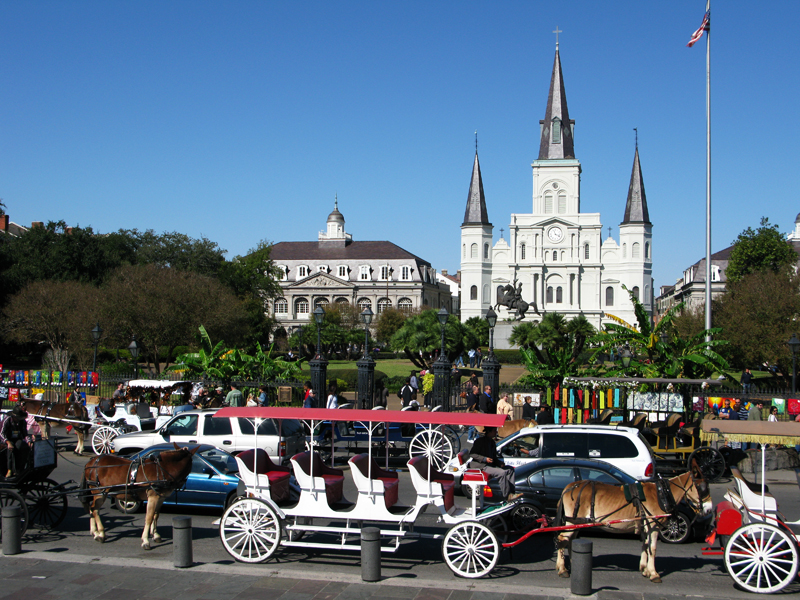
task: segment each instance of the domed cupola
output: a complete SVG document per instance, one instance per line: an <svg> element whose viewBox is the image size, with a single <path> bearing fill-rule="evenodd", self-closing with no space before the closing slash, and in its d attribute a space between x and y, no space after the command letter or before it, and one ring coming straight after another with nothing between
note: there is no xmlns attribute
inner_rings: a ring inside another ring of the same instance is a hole
<svg viewBox="0 0 800 600"><path fill-rule="evenodd" d="M335 246L344 246L352 240L351 236L345 232L345 221L344 217L338 208L338 194L335 198L335 203L333 211L328 215L325 232L319 232L319 239L320 243L330 247Z"/></svg>

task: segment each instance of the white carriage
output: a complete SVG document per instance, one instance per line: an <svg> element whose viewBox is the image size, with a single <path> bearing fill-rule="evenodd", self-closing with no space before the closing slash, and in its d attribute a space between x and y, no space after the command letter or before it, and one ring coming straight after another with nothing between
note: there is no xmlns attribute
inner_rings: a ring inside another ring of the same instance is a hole
<svg viewBox="0 0 800 600"><path fill-rule="evenodd" d="M494 528L503 520L502 515L513 508L513 502L484 509L481 493L473 493L471 506L465 509L454 503L455 481L454 474L436 470L431 459L437 449L432 448L430 456L418 455L407 462L417 501L411 506L399 504L399 474L381 468L370 454L360 454L349 458L349 470L358 495L354 502L348 502L343 493L345 471L327 466L316 452L306 451L291 458L294 476L300 489L299 497L291 493L289 468L273 465L263 450L252 450L236 456L246 494L226 510L220 522L220 537L225 548L237 561L257 563L269 559L280 546L360 551L360 528L366 524L379 525L382 553L396 552L402 539L441 539L445 562L458 575L470 578L481 577L489 573L497 562L501 546ZM466 413L346 410L347 420L361 423L368 431L370 449L374 430L385 430L386 423L417 423L432 428L446 424L500 427L506 416ZM296 419L306 422L312 432L317 422L341 420L343 410L255 407L251 408L223 408L215 414L220 417L244 417L254 419ZM482 488L488 480L483 472L468 470L463 453L453 459L447 470L463 470L462 484ZM445 533L426 534L414 531L414 522L426 510L432 510L440 522L450 527ZM304 535L315 538L303 540Z"/></svg>
<svg viewBox="0 0 800 600"><path fill-rule="evenodd" d="M118 401L114 414L108 417L99 407L89 413L92 421L91 443L95 454L106 454L112 452L113 440L121 434L150 429L157 429L172 417L171 409L162 414L159 408L148 406L144 402ZM161 398L193 383L189 381L132 380L127 383L128 393L137 397L141 394L156 391ZM139 413L143 410L147 410L147 415L143 416ZM162 406L164 409L172 407Z"/></svg>

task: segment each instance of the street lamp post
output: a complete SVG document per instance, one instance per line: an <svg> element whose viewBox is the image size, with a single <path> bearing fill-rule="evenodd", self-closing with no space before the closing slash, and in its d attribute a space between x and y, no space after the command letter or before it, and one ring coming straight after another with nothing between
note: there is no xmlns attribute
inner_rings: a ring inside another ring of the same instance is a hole
<svg viewBox="0 0 800 600"><path fill-rule="evenodd" d="M446 411L450 411L451 369L451 364L447 357L445 345L445 329L449 314L446 308L443 306L437 314L437 319L441 327L441 347L439 356L434 363L432 368L434 375L434 386L433 391L432 406L442 406L441 410Z"/></svg>
<svg viewBox="0 0 800 600"><path fill-rule="evenodd" d="M788 343L789 346L792 353L792 393L795 394L796 392L796 357L797 353L800 348L800 340L794 332Z"/></svg>
<svg viewBox="0 0 800 600"><path fill-rule="evenodd" d="M95 327L91 331L92 336L93 340L94 351L93 360L93 367L92 371L96 373L97 350L100 338L101 338L103 331L98 322Z"/></svg>
<svg viewBox="0 0 800 600"><path fill-rule="evenodd" d="M499 385L499 373L501 366L493 351L493 331L497 321L497 314L490 305L486 315L486 319L488 323L490 331L489 344L489 351L487 356L482 363L484 386L490 386L492 399L496 401Z"/></svg>
<svg viewBox="0 0 800 600"><path fill-rule="evenodd" d="M138 378L138 361L137 361L139 354L139 349L138 345L136 341L135 335L132 335L132 340L128 348L131 356L134 362L135 374Z"/></svg>
<svg viewBox="0 0 800 600"><path fill-rule="evenodd" d="M623 367L625 370L627 376L627 369L629 368L633 355L630 350L630 348L626 345L620 353L620 356Z"/></svg>
<svg viewBox="0 0 800 600"><path fill-rule="evenodd" d="M369 327L374 314L368 306L361 312L360 317L365 326L365 333L364 356L357 361L358 377L358 408L365 409L371 409L373 396L375 362L370 355L369 348Z"/></svg>
<svg viewBox="0 0 800 600"><path fill-rule="evenodd" d="M322 402L322 399L327 397L325 388L327 379L327 368L328 362L321 352L321 327L324 319L325 311L319 304L313 311L313 315L317 328L317 339L316 352L314 358L309 363L311 377L312 389L314 389L318 402Z"/></svg>

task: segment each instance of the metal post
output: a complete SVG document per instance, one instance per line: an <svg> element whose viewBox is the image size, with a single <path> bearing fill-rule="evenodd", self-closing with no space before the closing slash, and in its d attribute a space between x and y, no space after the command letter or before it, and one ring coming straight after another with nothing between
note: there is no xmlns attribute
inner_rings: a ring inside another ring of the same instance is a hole
<svg viewBox="0 0 800 600"><path fill-rule="evenodd" d="M361 552L362 580L366 582L376 582L381 580L381 554L380 529L376 527L365 527L361 529Z"/></svg>
<svg viewBox="0 0 800 600"><path fill-rule="evenodd" d="M318 408L324 408L326 405L325 401L327 397L326 388L328 359L318 354L309 362L311 386L317 396Z"/></svg>
<svg viewBox="0 0 800 600"><path fill-rule="evenodd" d="M570 575L571 593L577 595L590 595L592 592L592 556L593 542L585 539L576 539L571 544L570 552L571 570Z"/></svg>
<svg viewBox="0 0 800 600"><path fill-rule="evenodd" d="M796 375L797 371L796 364L796 354L793 354L793 359L792 380L792 394L796 394Z"/></svg>
<svg viewBox="0 0 800 600"><path fill-rule="evenodd" d="M373 400L374 378L375 362L370 356L365 356L357 361L358 377L358 402L357 407L361 409L369 409L373 408Z"/></svg>
<svg viewBox="0 0 800 600"><path fill-rule="evenodd" d="M18 506L6 506L2 508L2 546L3 554L7 556L21 553L21 508Z"/></svg>
<svg viewBox="0 0 800 600"><path fill-rule="evenodd" d="M175 568L186 568L193 566L192 533L192 519L188 516L178 516L173 518L173 563Z"/></svg>

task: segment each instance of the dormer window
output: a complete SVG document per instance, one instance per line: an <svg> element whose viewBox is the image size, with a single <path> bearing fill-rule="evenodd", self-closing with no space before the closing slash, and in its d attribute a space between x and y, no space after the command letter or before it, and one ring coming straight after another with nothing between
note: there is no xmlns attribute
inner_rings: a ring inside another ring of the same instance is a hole
<svg viewBox="0 0 800 600"><path fill-rule="evenodd" d="M338 278L343 279L347 279L348 275L347 266L345 265L340 265L337 269L337 274Z"/></svg>
<svg viewBox="0 0 800 600"><path fill-rule="evenodd" d="M288 277L288 267L285 265L278 265L277 268L279 272L278 280L286 280Z"/></svg>
<svg viewBox="0 0 800 600"><path fill-rule="evenodd" d="M328 273L328 267L325 265L321 265L319 266L318 267L318 272L323 273Z"/></svg>
<svg viewBox="0 0 800 600"><path fill-rule="evenodd" d="M298 280L306 277L309 275L309 270L307 266L303 265L299 266L298 267L297 274L297 278Z"/></svg>
<svg viewBox="0 0 800 600"><path fill-rule="evenodd" d="M370 269L369 265L362 265L359 269L359 280L364 281L370 281Z"/></svg>
<svg viewBox="0 0 800 600"><path fill-rule="evenodd" d="M401 274L400 279L403 281L410 281L411 279L411 268L408 266L402 266L401 269Z"/></svg>
<svg viewBox="0 0 800 600"><path fill-rule="evenodd" d="M558 117L554 117L552 121L552 134L551 139L554 144L561 144L561 121Z"/></svg>
<svg viewBox="0 0 800 600"><path fill-rule="evenodd" d="M388 265L384 265L380 267L380 280L385 281L390 281L392 278L393 269Z"/></svg>

